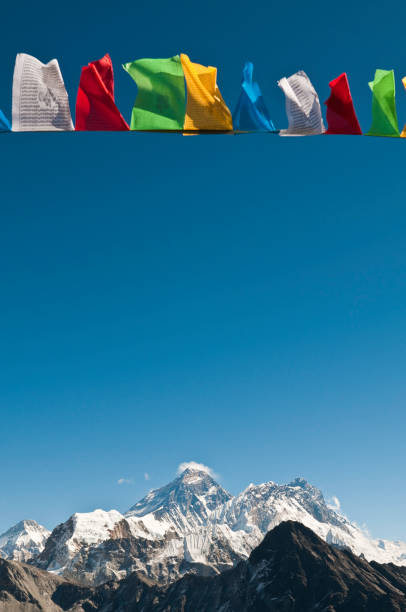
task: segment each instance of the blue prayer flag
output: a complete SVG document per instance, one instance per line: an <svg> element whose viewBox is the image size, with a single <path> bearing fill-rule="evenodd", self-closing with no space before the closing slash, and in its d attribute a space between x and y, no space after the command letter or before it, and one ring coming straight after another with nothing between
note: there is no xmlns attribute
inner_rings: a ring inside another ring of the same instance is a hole
<svg viewBox="0 0 406 612"><path fill-rule="evenodd" d="M8 120L5 116L4 114L0 109L0 131L9 131L11 130L11 126L9 121Z"/></svg>
<svg viewBox="0 0 406 612"><path fill-rule="evenodd" d="M235 130L248 131L276 131L267 109L263 100L262 94L258 84L252 80L253 76L253 64L250 62L246 62L243 71L242 90L235 110L233 116L233 125Z"/></svg>

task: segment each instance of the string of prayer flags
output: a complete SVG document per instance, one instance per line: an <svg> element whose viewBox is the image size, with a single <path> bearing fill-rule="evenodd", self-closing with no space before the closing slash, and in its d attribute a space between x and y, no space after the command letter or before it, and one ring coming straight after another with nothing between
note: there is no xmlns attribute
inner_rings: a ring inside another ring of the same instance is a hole
<svg viewBox="0 0 406 612"><path fill-rule="evenodd" d="M112 62L110 57L107 53L102 59L92 62L82 68L78 92L76 102L76 116L75 131L81 131L85 130L94 131L118 131L129 130L129 127L116 106L114 96L114 76Z"/></svg>
<svg viewBox="0 0 406 612"><path fill-rule="evenodd" d="M319 99L317 94L309 78L304 71L300 71L287 78L285 77L278 81L278 85L285 94L286 111L288 119L288 128L285 130L281 130L280 135L286 136L301 135L321 134L325 132Z"/></svg>
<svg viewBox="0 0 406 612"><path fill-rule="evenodd" d="M356 114L346 72L329 82L330 94L325 103L328 127L326 131L318 95L306 73L301 70L278 81L278 86L284 93L288 127L277 132L265 103L259 85L253 78L253 62L245 62L238 100L232 115L220 92L217 82L217 68L192 62L186 54L160 59L145 58L123 64L123 69L134 79L137 89L129 126L116 105L113 64L109 54L82 67L76 101L76 127L73 126L68 97L58 61L54 59L45 64L29 54L21 53L16 56L12 89L12 122L0 110L0 132L16 131L129 131L224 132L263 132L278 133L282 136L297 136L326 134L344 134L361 135L362 131ZM400 135L396 108L394 71L377 69L369 87L372 93L372 125L367 135L406 138L406 123ZM406 90L406 76L402 81Z"/></svg>
<svg viewBox="0 0 406 612"><path fill-rule="evenodd" d="M362 133L354 108L353 102L346 73L343 73L329 83L331 91L330 96L325 103L327 107L327 119L328 125L327 134L346 134L361 135Z"/></svg>
<svg viewBox="0 0 406 612"><path fill-rule="evenodd" d="M184 125L186 100L184 75L180 59L178 55L167 59L142 59L124 64L123 67L137 83L138 93L133 107L130 126L130 130L183 130Z"/></svg>
<svg viewBox="0 0 406 612"><path fill-rule="evenodd" d="M368 83L372 93L372 125L367 135L372 136L399 137L399 131L396 108L395 95L395 82L393 70L383 70L377 69L375 73L374 81Z"/></svg>
<svg viewBox="0 0 406 612"><path fill-rule="evenodd" d="M187 99L185 120L183 126L185 130L220 131L233 131L232 115L222 97L219 89L217 85L217 68L210 66L206 67L196 63L191 62L187 55L181 54L181 61L186 81L187 91Z"/></svg>
<svg viewBox="0 0 406 612"><path fill-rule="evenodd" d="M232 118L234 129L241 131L269 131L274 132L275 128L264 102L260 88L257 82L253 81L253 64L250 62L246 62L243 71L243 78L241 86L241 92Z"/></svg>
<svg viewBox="0 0 406 612"><path fill-rule="evenodd" d="M2 111L0 109L0 132L4 132L9 131L11 130L11 126L10 123Z"/></svg>
<svg viewBox="0 0 406 612"><path fill-rule="evenodd" d="M12 102L12 131L70 131L74 130L70 112L68 97L57 59L51 60L48 64L44 64L34 57L23 53L17 55L14 72Z"/></svg>

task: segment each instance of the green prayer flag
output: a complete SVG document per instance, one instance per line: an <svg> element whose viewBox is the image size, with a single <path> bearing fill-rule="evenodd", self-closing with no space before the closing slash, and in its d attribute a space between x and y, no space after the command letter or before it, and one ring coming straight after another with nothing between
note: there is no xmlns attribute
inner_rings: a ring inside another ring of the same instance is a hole
<svg viewBox="0 0 406 612"><path fill-rule="evenodd" d="M138 91L132 112L130 130L182 130L184 126L186 104L185 81L180 57L177 55L166 59L142 59L124 64L123 67L137 83Z"/></svg>
<svg viewBox="0 0 406 612"><path fill-rule="evenodd" d="M369 82L369 86L372 92L372 125L367 135L376 136L399 137L399 131L396 108L395 95L395 82L393 69L389 71L378 69L375 73L374 82Z"/></svg>

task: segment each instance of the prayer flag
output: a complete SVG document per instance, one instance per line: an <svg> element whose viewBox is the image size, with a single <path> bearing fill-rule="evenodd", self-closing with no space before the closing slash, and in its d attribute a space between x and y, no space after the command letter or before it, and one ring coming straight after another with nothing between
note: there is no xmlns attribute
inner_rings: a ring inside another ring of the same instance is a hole
<svg viewBox="0 0 406 612"><path fill-rule="evenodd" d="M286 110L289 125L287 130L281 130L280 135L309 135L322 134L325 130L318 96L309 78L304 71L300 71L287 78L283 78L277 83L285 94Z"/></svg>
<svg viewBox="0 0 406 612"><path fill-rule="evenodd" d="M82 69L76 103L76 120L75 129L78 131L88 130L93 131L107 131L112 130L116 131L129 130L129 127L116 106L114 98L114 77L113 68L110 56L107 54L101 59L90 63Z"/></svg>
<svg viewBox="0 0 406 612"><path fill-rule="evenodd" d="M183 130L185 115L185 99L186 101L184 75L179 55L166 59L142 59L124 64L123 67L137 83L138 91L132 112L130 130Z"/></svg>
<svg viewBox="0 0 406 612"><path fill-rule="evenodd" d="M395 83L393 70L382 70L378 69L375 73L374 82L369 82L369 86L372 92L372 125L367 135L374 136L399 137L399 131L396 108L395 95Z"/></svg>
<svg viewBox="0 0 406 612"><path fill-rule="evenodd" d="M211 66L207 67L191 62L187 55L181 53L181 60L187 87L187 95L186 114L184 124L184 130L221 131L230 131L233 129L232 116L221 95L220 91L217 85L217 69Z"/></svg>
<svg viewBox="0 0 406 612"><path fill-rule="evenodd" d="M253 64L250 62L246 62L243 71L242 90L235 110L232 118L234 129L242 131L276 131L264 102L259 85L253 81Z"/></svg>
<svg viewBox="0 0 406 612"><path fill-rule="evenodd" d="M403 138L405 138L406 136L406 123L400 135ZM402 82L406 90L406 78L405 76L402 80Z"/></svg>
<svg viewBox="0 0 406 612"><path fill-rule="evenodd" d="M2 111L0 109L0 132L10 131L11 130L11 126L10 123Z"/></svg>
<svg viewBox="0 0 406 612"><path fill-rule="evenodd" d="M331 91L330 96L325 103L327 107L327 119L328 125L327 134L350 134L361 135L362 133L354 108L346 72L342 74L329 83Z"/></svg>
<svg viewBox="0 0 406 612"><path fill-rule="evenodd" d="M12 131L69 131L74 130L70 112L68 97L57 59L51 60L48 64L44 64L34 57L26 54L18 54L16 58L13 81L12 122Z"/></svg>

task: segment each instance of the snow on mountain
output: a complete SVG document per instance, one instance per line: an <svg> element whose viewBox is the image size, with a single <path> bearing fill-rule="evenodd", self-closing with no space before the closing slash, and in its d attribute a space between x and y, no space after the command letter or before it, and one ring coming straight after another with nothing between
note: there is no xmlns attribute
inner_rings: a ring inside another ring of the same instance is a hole
<svg viewBox="0 0 406 612"><path fill-rule="evenodd" d="M126 517L143 517L143 522L157 521L172 525L177 531L186 534L207 526L208 523L212 523L218 509L222 507L226 502L232 499L231 495L218 484L214 480L207 472L194 470L188 468L175 480L162 488L152 491L135 505L126 513Z"/></svg>
<svg viewBox="0 0 406 612"><path fill-rule="evenodd" d="M11 528L0 536L0 557L10 560L25 562L37 555L44 549L45 543L51 532L47 529L37 523L33 520L23 520Z"/></svg>
<svg viewBox="0 0 406 612"><path fill-rule="evenodd" d="M337 546L350 548L357 555L363 554L367 560L375 560L381 563L393 562L399 565L406 565L406 543L372 540L363 530L327 505L321 491L300 477L286 485L279 485L273 482L256 485L251 485L236 497L232 496L223 489L206 473L187 470L176 480L165 487L151 492L126 513L126 519L135 516L147 524L152 520L164 521L167 526L179 531L186 537L198 533L202 525L207 538L216 537L226 540L231 549L241 558L248 557L253 548L259 544L267 532L284 521L290 520L300 522L311 529L326 541ZM205 554L203 550L195 553L202 560Z"/></svg>
<svg viewBox="0 0 406 612"><path fill-rule="evenodd" d="M76 514L53 531L40 555L33 561L36 565L86 584L98 584L111 578L122 578L134 571L138 571L163 584L173 581L188 572L211 575L232 567L240 560L248 558L251 552L262 540L267 532L284 521L297 521L311 529L325 541L338 547L348 547L356 554L381 563L391 562L406 566L406 543L372 540L363 530L327 505L320 491L301 478L286 485L279 485L273 482L250 486L234 498L205 471L188 468L170 484L149 493L123 515L114 510L107 512L100 510L84 514Z"/></svg>
<svg viewBox="0 0 406 612"><path fill-rule="evenodd" d="M204 574L216 573L235 564L241 556L229 546L229 528L223 524L217 529L211 522L217 511L232 497L205 472L186 470L174 481L161 489L152 492L134 506L124 516L113 510L107 512L100 510L84 514L76 514L53 530L42 553L35 559L35 564L39 567L78 581L83 584L98 584L109 579L121 578L134 571L139 571L160 582L167 583L189 571L197 571Z"/></svg>
<svg viewBox="0 0 406 612"><path fill-rule="evenodd" d="M91 583L95 580L97 572L94 566L90 572L81 566L84 555L86 557L88 551L94 549L103 542L110 539L115 528L124 518L117 510L106 511L98 509L88 513L75 513L66 522L59 525L53 530L47 541L43 550L33 562L38 567L69 578L74 578L79 570L84 575L80 581L84 583ZM110 577L116 577L114 573Z"/></svg>
<svg viewBox="0 0 406 612"><path fill-rule="evenodd" d="M347 547L358 555L363 555L369 561L373 560L383 563L391 562L401 565L406 565L406 543L372 540L362 529L342 515L328 507L321 492L303 479L298 478L287 485L278 485L271 482L259 485L251 485L239 495L232 499L227 506L224 520L235 531L243 531L250 534L250 549L258 545L266 533L282 522L291 520L302 523L330 544L340 547Z"/></svg>

